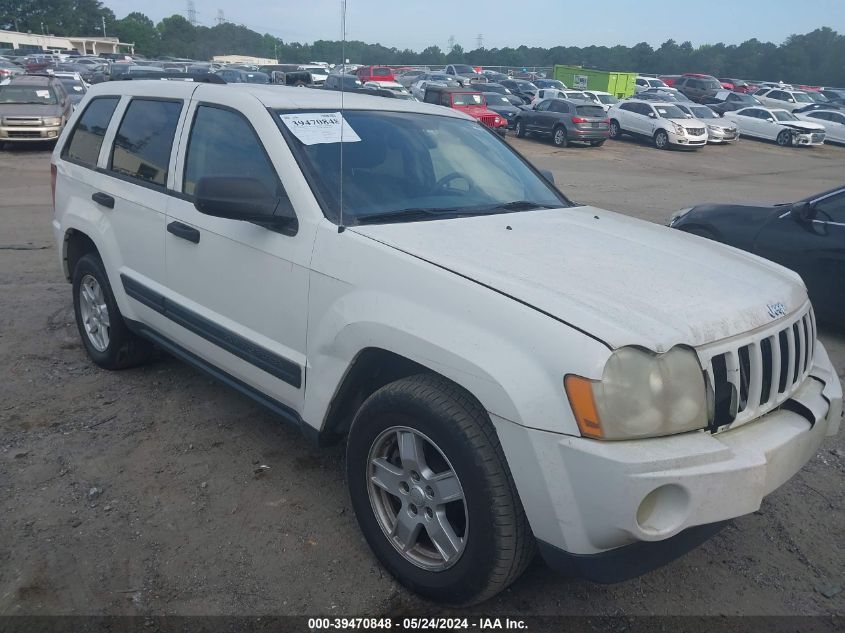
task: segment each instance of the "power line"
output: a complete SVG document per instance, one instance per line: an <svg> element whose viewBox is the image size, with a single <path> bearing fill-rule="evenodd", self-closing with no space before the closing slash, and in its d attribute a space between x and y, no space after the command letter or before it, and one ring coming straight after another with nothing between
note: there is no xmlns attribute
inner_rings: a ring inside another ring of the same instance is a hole
<svg viewBox="0 0 845 633"><path fill-rule="evenodd" d="M215 20L218 25L221 25L226 23L224 12L222 9L218 9L217 12L217 16Z"/></svg>
<svg viewBox="0 0 845 633"><path fill-rule="evenodd" d="M197 13L195 3L193 0L188 0L187 5L186 16L191 25L196 26L197 22Z"/></svg>
<svg viewBox="0 0 845 633"><path fill-rule="evenodd" d="M483 49L483 34L478 33L476 40L476 48L479 50Z"/></svg>

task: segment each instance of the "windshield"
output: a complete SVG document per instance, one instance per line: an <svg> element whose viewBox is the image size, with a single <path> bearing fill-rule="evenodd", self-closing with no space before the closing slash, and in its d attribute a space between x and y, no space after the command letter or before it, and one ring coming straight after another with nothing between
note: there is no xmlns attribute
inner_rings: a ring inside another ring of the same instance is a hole
<svg viewBox="0 0 845 633"><path fill-rule="evenodd" d="M823 95L819 93L815 92L807 93L807 95L813 102L820 103L826 103L830 101Z"/></svg>
<svg viewBox="0 0 845 633"><path fill-rule="evenodd" d="M539 87L548 88L560 89L561 90L565 89L565 85L561 81L555 80L539 80L536 85Z"/></svg>
<svg viewBox="0 0 845 633"><path fill-rule="evenodd" d="M777 110L772 112L777 121L797 121L798 119L791 112L781 110Z"/></svg>
<svg viewBox="0 0 845 633"><path fill-rule="evenodd" d="M695 118L702 119L714 119L719 118L710 108L702 106L693 106L689 108L692 114Z"/></svg>
<svg viewBox="0 0 845 633"><path fill-rule="evenodd" d="M388 68L374 68L372 71L372 76L385 77L393 75L392 71Z"/></svg>
<svg viewBox="0 0 845 633"><path fill-rule="evenodd" d="M37 86L7 85L0 88L0 103L13 104L34 104L55 105L57 100L53 90L45 87Z"/></svg>
<svg viewBox="0 0 845 633"><path fill-rule="evenodd" d="M682 119L687 118L685 114L679 107L672 105L662 105L658 106L655 106L655 108L661 118L670 119Z"/></svg>
<svg viewBox="0 0 845 633"><path fill-rule="evenodd" d="M452 100L453 105L460 106L466 106L485 105L485 100L481 93L458 93L453 95Z"/></svg>
<svg viewBox="0 0 845 633"><path fill-rule="evenodd" d="M528 81L520 80L516 80L515 82L520 91L536 93L537 87L532 83Z"/></svg>
<svg viewBox="0 0 845 633"><path fill-rule="evenodd" d="M457 73L475 74L477 72L471 66L467 65L453 65L454 68Z"/></svg>
<svg viewBox="0 0 845 633"><path fill-rule="evenodd" d="M510 100L506 96L494 93L486 93L485 96L488 105L511 105Z"/></svg>
<svg viewBox="0 0 845 633"><path fill-rule="evenodd" d="M619 103L619 99L612 95L608 94L597 94L596 96L601 103L607 105L611 105Z"/></svg>
<svg viewBox="0 0 845 633"><path fill-rule="evenodd" d="M339 128L334 138L322 128L317 130L320 140L294 135L295 123L285 123L286 113L279 112L279 123L291 148L300 160L327 216L337 222L339 218L342 167L343 223L367 222L364 216L378 216L380 221L392 221L383 214L403 213L405 220L422 219L413 215L413 211L431 218L568 206L568 202L501 139L478 123L454 117L413 113L347 110L342 114L348 127ZM341 144L336 142L341 128L348 137L361 139L343 142L341 162Z"/></svg>
<svg viewBox="0 0 845 633"><path fill-rule="evenodd" d="M69 94L78 93L85 93L84 84L80 81L75 79L65 78L59 79Z"/></svg>
<svg viewBox="0 0 845 633"><path fill-rule="evenodd" d="M663 87L668 87L666 83L659 79L648 79L647 82L650 87L654 87L658 88Z"/></svg>
<svg viewBox="0 0 845 633"><path fill-rule="evenodd" d="M797 103L813 103L813 100L805 93L797 92L793 94L794 98Z"/></svg>

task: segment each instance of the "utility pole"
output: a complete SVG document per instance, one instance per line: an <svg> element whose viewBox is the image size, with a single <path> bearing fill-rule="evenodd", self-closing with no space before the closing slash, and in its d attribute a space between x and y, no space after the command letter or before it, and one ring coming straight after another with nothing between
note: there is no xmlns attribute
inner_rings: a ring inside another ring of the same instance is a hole
<svg viewBox="0 0 845 633"><path fill-rule="evenodd" d="M107 37L106 30L105 16L101 16L102 20L102 24L103 36L104 38Z"/></svg>
<svg viewBox="0 0 845 633"><path fill-rule="evenodd" d="M483 49L483 34L478 34L476 41L476 48L480 50L481 49Z"/></svg>
<svg viewBox="0 0 845 633"><path fill-rule="evenodd" d="M224 24L226 22L223 9L218 9L217 12L216 22L219 26L220 25Z"/></svg>
<svg viewBox="0 0 845 633"><path fill-rule="evenodd" d="M196 26L197 20L197 13L194 1L192 0L188 0L187 5L187 10L186 12L188 21L192 26Z"/></svg>
<svg viewBox="0 0 845 633"><path fill-rule="evenodd" d="M448 50L451 51L454 47L456 43L456 40L454 35L450 35L448 41Z"/></svg>

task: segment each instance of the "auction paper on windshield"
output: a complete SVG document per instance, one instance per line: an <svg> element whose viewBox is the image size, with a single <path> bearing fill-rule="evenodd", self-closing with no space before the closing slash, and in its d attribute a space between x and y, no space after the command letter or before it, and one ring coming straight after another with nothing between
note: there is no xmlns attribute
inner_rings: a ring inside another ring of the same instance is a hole
<svg viewBox="0 0 845 633"><path fill-rule="evenodd" d="M344 118L341 112L332 112L330 113L312 113L280 114L281 119L288 129L305 145L346 142L357 142L362 140Z"/></svg>

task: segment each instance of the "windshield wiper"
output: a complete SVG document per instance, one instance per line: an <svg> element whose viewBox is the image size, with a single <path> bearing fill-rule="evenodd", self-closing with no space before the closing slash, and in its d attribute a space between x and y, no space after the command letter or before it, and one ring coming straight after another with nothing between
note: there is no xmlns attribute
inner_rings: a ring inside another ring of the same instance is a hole
<svg viewBox="0 0 845 633"><path fill-rule="evenodd" d="M457 209L449 208L408 208L395 211L369 214L356 217L358 224L369 224L383 222L391 222L410 221L422 219L429 219L433 217L453 217L457 215L471 215L478 214L478 211L466 212L462 212Z"/></svg>
<svg viewBox="0 0 845 633"><path fill-rule="evenodd" d="M561 205L554 205L524 200L513 201L485 209L488 211L502 210L509 211L519 211L539 209L550 209L557 208Z"/></svg>

